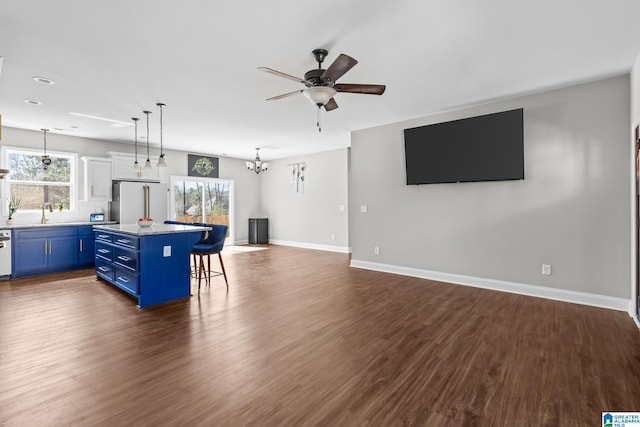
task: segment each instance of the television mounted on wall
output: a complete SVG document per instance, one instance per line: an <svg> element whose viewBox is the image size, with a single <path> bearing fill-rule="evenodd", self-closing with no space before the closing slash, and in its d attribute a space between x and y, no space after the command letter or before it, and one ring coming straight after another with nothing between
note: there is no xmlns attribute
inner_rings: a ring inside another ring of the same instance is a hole
<svg viewBox="0 0 640 427"><path fill-rule="evenodd" d="M511 180L524 180L524 155L523 108L407 129L404 129L406 173L406 185Z"/></svg>

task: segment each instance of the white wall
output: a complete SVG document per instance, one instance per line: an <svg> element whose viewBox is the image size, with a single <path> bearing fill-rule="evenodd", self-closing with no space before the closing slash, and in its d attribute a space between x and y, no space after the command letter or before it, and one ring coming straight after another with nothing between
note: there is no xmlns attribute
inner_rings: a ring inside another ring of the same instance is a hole
<svg viewBox="0 0 640 427"><path fill-rule="evenodd" d="M632 69L630 75L630 90L631 96L630 103L631 107L630 122L630 129L631 137L630 150L631 170L634 171L635 153L635 127L640 125L640 56L638 56ZM631 294L634 302L632 311L636 320L640 321L637 311L635 302L638 298L636 283L637 255L637 243L635 233L632 233L631 254L631 272L632 278L631 285ZM637 226L637 215L635 202L636 194L635 196L634 182L635 178L633 172L630 176L631 180L631 203L632 207L631 212L631 226L633 231Z"/></svg>
<svg viewBox="0 0 640 427"><path fill-rule="evenodd" d="M262 216L269 218L270 241L274 243L341 252L349 252L348 227L348 167L349 149L334 150L296 157L271 161L268 171L260 174L260 187ZM304 189L297 192L292 182L292 169L288 164L306 162ZM341 212L340 206L345 207Z"/></svg>
<svg viewBox="0 0 640 427"><path fill-rule="evenodd" d="M629 118L629 77L625 75L586 84L486 104L393 124L353 132L349 184L350 215L349 228L353 264L381 270L389 266L406 268L425 273L443 273L460 277L460 283L472 284L480 279L536 286L615 298L617 302L630 300L630 254L631 230L629 218L630 205ZM406 186L405 181L403 129L511 109L524 107L525 180L514 181ZM542 263L552 264L552 276L541 276ZM368 213L360 213L360 205L368 205ZM380 255L374 255L373 246L380 246Z"/></svg>
<svg viewBox="0 0 640 427"><path fill-rule="evenodd" d="M220 178L230 179L234 180L235 192L235 203L236 241L248 241L248 228L246 225L249 217L259 214L259 183L257 177L246 169L244 160L223 157L219 157ZM56 151L78 153L79 157L83 156L98 157L108 157L109 151L133 154L133 144L119 143L83 138L52 133L47 133L47 150L52 152ZM7 146L43 150L43 137L41 132L13 128L3 127L1 146ZM101 203L80 201L77 212L72 213L68 212L49 214L50 222L85 221L89 219L89 213L101 208L108 212L108 203ZM168 166L162 174L162 181L168 183L170 175L188 175L187 157L188 153L174 150L165 150ZM14 217L15 223L22 224L39 222L41 214L30 214L19 210ZM79 160L78 187L78 197L83 198L84 176L82 169L82 164ZM159 148L153 147L151 151L153 155L159 155ZM6 219L7 211L3 209L2 218Z"/></svg>

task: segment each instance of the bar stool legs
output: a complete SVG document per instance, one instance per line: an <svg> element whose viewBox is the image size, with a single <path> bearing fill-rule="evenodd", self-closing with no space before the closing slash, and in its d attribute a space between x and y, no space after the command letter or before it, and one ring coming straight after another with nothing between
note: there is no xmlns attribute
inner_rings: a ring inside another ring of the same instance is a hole
<svg viewBox="0 0 640 427"><path fill-rule="evenodd" d="M202 277L204 277L206 286L210 286L210 281L212 276L224 275L226 286L228 290L229 287L226 272L222 258L220 252L217 252L222 270L222 273L213 271L211 269L211 261L210 257L211 253L192 253L193 257L194 270L192 272L192 277L198 279L198 290L200 290ZM205 255L207 258L207 266L205 270L204 259ZM198 258L195 258L197 254Z"/></svg>

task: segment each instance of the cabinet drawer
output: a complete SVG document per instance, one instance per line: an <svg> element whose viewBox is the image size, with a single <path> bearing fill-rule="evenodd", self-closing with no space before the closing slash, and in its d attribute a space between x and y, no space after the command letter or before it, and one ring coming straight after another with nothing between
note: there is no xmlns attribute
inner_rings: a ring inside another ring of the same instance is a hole
<svg viewBox="0 0 640 427"><path fill-rule="evenodd" d="M137 271L138 262L137 264L138 252L116 247L114 249L114 256L113 261L117 264L124 267L128 268L134 271Z"/></svg>
<svg viewBox="0 0 640 427"><path fill-rule="evenodd" d="M99 231L96 231L95 237L96 241L112 242L114 237L112 234Z"/></svg>
<svg viewBox="0 0 640 427"><path fill-rule="evenodd" d="M119 287L123 288L128 291L137 296L139 294L138 287L139 282L138 279L138 275L130 271L123 268L116 267L115 276L115 282Z"/></svg>
<svg viewBox="0 0 640 427"><path fill-rule="evenodd" d="M107 244L101 240L95 241L95 255L109 261L113 261L113 246Z"/></svg>
<svg viewBox="0 0 640 427"><path fill-rule="evenodd" d="M114 268L110 263L97 258L96 261L96 274L113 283L114 272Z"/></svg>
<svg viewBox="0 0 640 427"><path fill-rule="evenodd" d="M14 239L41 239L55 237L64 237L77 236L79 228L75 227L55 226L57 227L49 227L33 228L19 229L14 231Z"/></svg>
<svg viewBox="0 0 640 427"><path fill-rule="evenodd" d="M118 235L114 236L114 243L125 247L134 249L138 249L138 238L134 237L130 237L121 235Z"/></svg>

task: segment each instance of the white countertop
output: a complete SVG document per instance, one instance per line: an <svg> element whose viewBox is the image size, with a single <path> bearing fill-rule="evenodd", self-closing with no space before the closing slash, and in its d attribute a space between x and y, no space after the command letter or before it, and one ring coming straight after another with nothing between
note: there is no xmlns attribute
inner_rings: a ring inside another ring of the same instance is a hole
<svg viewBox="0 0 640 427"><path fill-rule="evenodd" d="M43 224L39 223L27 224L13 224L9 225L5 224L0 225L0 229L9 229L32 228L55 227L73 226L96 225L116 224L116 221L93 222L85 221L78 221L76 222L47 223Z"/></svg>
<svg viewBox="0 0 640 427"><path fill-rule="evenodd" d="M159 223L153 225L150 227L140 227L136 224L115 224L95 225L93 229L124 233L139 236L175 233L192 232L212 230L212 227L168 224Z"/></svg>

